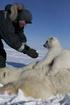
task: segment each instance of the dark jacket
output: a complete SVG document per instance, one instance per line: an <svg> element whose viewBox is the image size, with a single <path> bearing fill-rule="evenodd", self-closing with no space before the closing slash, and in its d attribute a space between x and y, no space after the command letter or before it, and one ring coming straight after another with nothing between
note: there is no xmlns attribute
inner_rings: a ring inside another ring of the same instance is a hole
<svg viewBox="0 0 70 105"><path fill-rule="evenodd" d="M23 42L24 44L27 40L24 34L23 29L24 28L21 29L18 27L17 26L14 22L13 23L7 14L5 17L5 11L0 11L0 39L3 39L8 45L16 50L18 50L21 46Z"/></svg>

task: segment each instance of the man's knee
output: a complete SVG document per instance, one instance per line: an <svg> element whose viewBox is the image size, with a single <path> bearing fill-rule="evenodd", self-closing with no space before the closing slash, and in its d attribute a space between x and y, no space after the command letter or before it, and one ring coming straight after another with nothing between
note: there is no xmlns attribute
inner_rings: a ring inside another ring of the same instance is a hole
<svg viewBox="0 0 70 105"><path fill-rule="evenodd" d="M6 53L4 49L0 49L0 53L1 59L2 57L6 59Z"/></svg>
<svg viewBox="0 0 70 105"><path fill-rule="evenodd" d="M5 50L1 50L0 53L0 68L7 66L6 65L6 54Z"/></svg>
<svg viewBox="0 0 70 105"><path fill-rule="evenodd" d="M0 68L5 67L6 67L6 58L4 58L1 54L0 57Z"/></svg>

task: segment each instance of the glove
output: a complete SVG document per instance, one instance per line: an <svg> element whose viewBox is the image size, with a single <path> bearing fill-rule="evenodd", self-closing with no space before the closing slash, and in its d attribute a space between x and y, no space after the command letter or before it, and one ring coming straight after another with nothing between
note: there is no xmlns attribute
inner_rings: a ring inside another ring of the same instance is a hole
<svg viewBox="0 0 70 105"><path fill-rule="evenodd" d="M25 46L25 47L23 51L22 50L23 53L28 55L29 56L33 58L37 58L38 56L38 52L37 54L36 50L33 49L26 45Z"/></svg>

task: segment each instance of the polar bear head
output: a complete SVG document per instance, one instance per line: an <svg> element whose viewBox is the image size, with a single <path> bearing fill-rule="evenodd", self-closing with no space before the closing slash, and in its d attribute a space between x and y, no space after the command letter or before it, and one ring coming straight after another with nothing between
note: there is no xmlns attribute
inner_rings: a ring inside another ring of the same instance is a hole
<svg viewBox="0 0 70 105"><path fill-rule="evenodd" d="M56 48L61 47L59 40L55 37L49 37L47 41L45 42L43 46L48 49L52 48Z"/></svg>

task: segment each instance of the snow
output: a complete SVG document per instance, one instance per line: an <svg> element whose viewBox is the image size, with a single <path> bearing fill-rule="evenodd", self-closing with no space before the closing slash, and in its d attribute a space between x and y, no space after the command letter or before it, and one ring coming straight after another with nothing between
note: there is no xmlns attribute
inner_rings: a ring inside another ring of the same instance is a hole
<svg viewBox="0 0 70 105"><path fill-rule="evenodd" d="M0 105L70 105L70 95L61 96L57 95L58 96L51 97L48 99L44 100L38 99L34 99L31 97L25 97L23 92L19 89L19 91L17 95L8 95L7 93L0 95Z"/></svg>
<svg viewBox="0 0 70 105"><path fill-rule="evenodd" d="M48 99L44 100L38 99L34 99L31 97L25 97L23 92L19 89L18 93L17 94L16 96L15 94L11 95L7 94L7 92L3 93L5 94L0 94L0 105L70 105L70 94L68 94L64 96L60 95L62 96L56 95L58 96L49 97ZM27 56L17 52L17 51L12 50L8 49L5 51L7 51L8 57L7 62L7 66L13 67L17 67L17 68L27 65L27 64L35 61L38 60L42 59L42 56L41 56L37 59L32 59L28 57ZM3 84L0 85L1 87L2 85Z"/></svg>

